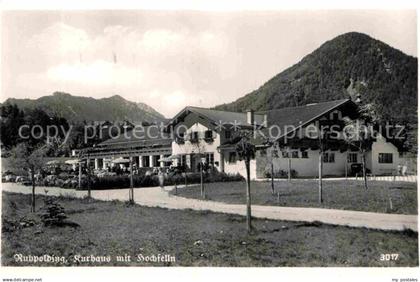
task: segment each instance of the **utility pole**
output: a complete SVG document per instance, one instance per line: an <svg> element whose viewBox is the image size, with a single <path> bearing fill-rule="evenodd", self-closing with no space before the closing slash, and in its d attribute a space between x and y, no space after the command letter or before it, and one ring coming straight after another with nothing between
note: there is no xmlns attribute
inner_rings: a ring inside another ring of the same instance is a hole
<svg viewBox="0 0 420 282"><path fill-rule="evenodd" d="M318 139L319 145L319 181L318 185L319 191L319 203L320 205L323 201L322 189L323 187L322 179L323 169L323 158L324 150L323 133L320 125L319 134L319 141Z"/></svg>

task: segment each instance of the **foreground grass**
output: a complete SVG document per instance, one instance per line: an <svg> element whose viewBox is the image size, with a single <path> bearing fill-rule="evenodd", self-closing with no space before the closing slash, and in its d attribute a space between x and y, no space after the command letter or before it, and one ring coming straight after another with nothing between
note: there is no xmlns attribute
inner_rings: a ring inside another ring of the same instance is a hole
<svg viewBox="0 0 420 282"><path fill-rule="evenodd" d="M65 265L135 265L158 266L168 265L197 266L418 266L418 253L417 232L389 232L327 225L253 219L255 230L251 235L246 234L244 217L217 213L142 207L137 205L130 206L125 203L116 201L112 202L91 201L69 198L57 198L59 203L64 207L70 220L79 224L80 228L64 227L44 227L37 216L29 213L29 195L3 192L2 220L20 220L24 217L33 219L36 224L11 231L2 231L2 264L7 266L36 265L60 266ZM17 263L14 259L14 254L33 255L39 256L45 254L66 257L65 264L41 263ZM171 263L156 263L136 262L135 257L140 253L145 256L167 254L175 256L176 261ZM73 260L75 255L111 256L111 263L79 263ZM381 254L395 254L400 255L396 261L380 261ZM131 262L117 262L114 256L127 254L134 258ZM42 207L45 196L37 195L37 206Z"/></svg>
<svg viewBox="0 0 420 282"><path fill-rule="evenodd" d="M270 182L252 182L251 188L252 200L252 204L263 205L285 206L296 207L315 207L361 211L404 214L417 214L417 183L374 181L368 181L368 190L365 190L361 181L348 180L330 181L323 181L323 195L324 203L318 204L318 182L315 180L297 180L287 181L275 181L275 195L272 195ZM229 183L213 183L205 184L206 199L228 203L239 204L245 204L245 182L231 182ZM177 195L183 197L201 199L200 188L197 186L190 186L186 188L181 188L177 190ZM175 190L170 193L174 194Z"/></svg>

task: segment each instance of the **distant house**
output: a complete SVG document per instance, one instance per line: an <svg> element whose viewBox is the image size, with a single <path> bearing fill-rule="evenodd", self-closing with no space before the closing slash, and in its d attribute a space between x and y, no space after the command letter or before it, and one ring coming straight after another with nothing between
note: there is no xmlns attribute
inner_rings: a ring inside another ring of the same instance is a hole
<svg viewBox="0 0 420 282"><path fill-rule="evenodd" d="M341 136L345 117L353 120L358 118L358 106L349 99L334 101L326 102L260 112L249 111L245 113L229 112L196 107L186 107L170 120L164 128L156 128L154 136L139 136L131 131L116 138L105 141L90 150L90 155L95 161L95 168L103 168L112 165L112 159L133 156L138 167L184 166L190 171L197 171L200 162L204 162L222 172L246 174L244 164L238 160L235 150L236 143L240 140L240 132L251 132L251 140L259 150L251 163L251 178L260 178L265 177L272 160L275 172L287 171L289 164L296 175L300 177L313 177L318 175L319 140L310 135L317 134L316 130L307 130L320 127L335 128L338 133L334 142L326 141L323 156L323 175L341 176L350 171L352 164L361 163L361 155L346 144ZM367 169L374 174L390 174L395 173L400 162L398 147L393 143L378 134L366 155ZM301 137L301 132L306 132Z"/></svg>

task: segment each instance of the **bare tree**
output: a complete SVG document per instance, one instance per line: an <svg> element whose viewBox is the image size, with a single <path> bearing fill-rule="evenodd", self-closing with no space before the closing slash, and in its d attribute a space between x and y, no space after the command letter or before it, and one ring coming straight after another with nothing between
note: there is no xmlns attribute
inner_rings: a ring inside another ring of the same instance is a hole
<svg viewBox="0 0 420 282"><path fill-rule="evenodd" d="M251 220L251 198L250 169L250 165L251 159L255 157L255 152L256 150L253 144L249 142L248 138L244 136L236 145L236 151L240 160L242 160L245 162L246 174L246 216L247 231L250 233L252 229Z"/></svg>
<svg viewBox="0 0 420 282"><path fill-rule="evenodd" d="M287 171L288 181L291 182L291 156L290 147L285 144L282 144L281 147L279 143L277 146L278 146L279 150L282 154L282 155L287 157L288 164L287 169Z"/></svg>
<svg viewBox="0 0 420 282"><path fill-rule="evenodd" d="M19 143L16 147L12 149L11 154L12 165L19 170L24 170L28 172L32 185L31 208L31 212L35 212L36 204L35 202L36 172L42 170L42 169L46 162L45 157L48 150L47 145L36 145L32 146L25 142L26 143Z"/></svg>
<svg viewBox="0 0 420 282"><path fill-rule="evenodd" d="M205 138L202 136L198 136L200 132L194 132L198 134L195 137L193 131L191 134L190 141L191 145L193 148L195 157L198 157L198 162L199 160L198 166L200 174L200 190L201 196L204 200L205 198L205 189L203 181L204 180L203 173L204 165L202 159L205 155L204 154L206 149L204 144L203 143Z"/></svg>
<svg viewBox="0 0 420 282"><path fill-rule="evenodd" d="M274 182L274 158L278 157L278 155L279 147L277 142L274 142L267 140L265 144L268 152L266 153L266 157L270 165L270 176L271 180L270 183L272 195L276 194L275 193Z"/></svg>
<svg viewBox="0 0 420 282"><path fill-rule="evenodd" d="M134 202L134 189L133 172L133 158L131 154L129 156L130 164L129 162L130 168L130 182L129 197L129 201L132 205Z"/></svg>
<svg viewBox="0 0 420 282"><path fill-rule="evenodd" d="M321 129L318 135L319 157L318 168L319 173L318 180L318 200L320 204L323 202L323 161L325 145L324 135Z"/></svg>

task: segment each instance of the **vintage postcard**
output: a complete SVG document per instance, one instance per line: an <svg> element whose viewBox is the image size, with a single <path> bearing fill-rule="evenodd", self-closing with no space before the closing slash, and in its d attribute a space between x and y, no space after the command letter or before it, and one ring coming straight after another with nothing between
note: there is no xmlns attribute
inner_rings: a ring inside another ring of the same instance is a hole
<svg viewBox="0 0 420 282"><path fill-rule="evenodd" d="M34 267L74 268L157 267L174 268L185 267L249 267L281 269L303 267L329 269L333 267L380 267L385 270L405 266L408 273L384 281L418 281L411 271L419 267L417 162L418 98L417 10L322 10L279 10L100 9L46 10L3 10L1 17L1 238L1 268L15 271L2 276L3 281L48 281L39 270L37 275L19 275L19 271Z"/></svg>

